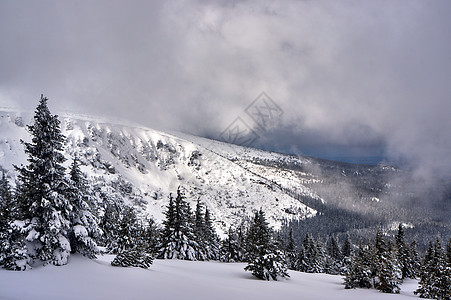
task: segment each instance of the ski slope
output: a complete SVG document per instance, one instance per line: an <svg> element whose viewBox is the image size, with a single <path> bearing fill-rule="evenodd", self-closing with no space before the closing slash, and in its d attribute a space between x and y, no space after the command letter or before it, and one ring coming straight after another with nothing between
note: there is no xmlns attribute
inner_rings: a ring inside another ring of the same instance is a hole
<svg viewBox="0 0 451 300"><path fill-rule="evenodd" d="M173 299L220 300L257 299L261 300L270 299L313 299L317 300L364 299L368 300L385 299L394 299L399 300L417 298L413 293L417 286L416 281L410 280L403 284L400 295L384 294L375 290L360 289L352 290L345 290L341 276L321 274L312 274L290 271L291 279L274 282L262 281L254 278L250 273L243 270L245 263L200 262L173 260L155 260L150 269L112 267L109 263L113 257L109 255L102 256L95 260L90 260L79 255L72 255L68 265L60 267L50 266L40 267L24 272L17 272L0 269L0 299L43 299L47 300L58 299L162 299L168 300Z"/></svg>

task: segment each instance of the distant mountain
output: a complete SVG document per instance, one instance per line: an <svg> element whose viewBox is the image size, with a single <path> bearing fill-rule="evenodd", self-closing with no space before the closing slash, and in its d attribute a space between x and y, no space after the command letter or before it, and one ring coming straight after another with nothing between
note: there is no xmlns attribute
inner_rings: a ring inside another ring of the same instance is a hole
<svg viewBox="0 0 451 300"><path fill-rule="evenodd" d="M136 207L139 212L151 214L157 221L163 220L163 213L168 203L168 195L175 192L178 186L182 186L193 209L198 199L208 207L215 219L215 226L221 235L231 226L237 226L247 217L260 208L264 210L271 225L277 229L293 220L300 227L299 232L310 229L322 233L327 231L340 232L348 230L359 231L382 224L388 229L396 222L403 222L414 227L434 222L447 233L449 228L441 210L421 203L418 199L419 195L409 188L409 174L390 166L379 165L375 166L349 164L298 156L292 156L233 145L180 133L166 133L135 125L123 124L95 117L66 114L59 116L63 132L66 137L65 152L68 166L73 157L78 156L83 165L81 170L86 173L99 200L107 198ZM15 176L12 165L25 163L26 159L20 139L27 141L31 139L25 125L32 123L32 114L5 110L0 112L0 167L8 171L10 178ZM450 207L447 194L441 193L434 203L445 206L445 216ZM303 224L310 224L311 228L301 228ZM316 222L324 224L322 230Z"/></svg>

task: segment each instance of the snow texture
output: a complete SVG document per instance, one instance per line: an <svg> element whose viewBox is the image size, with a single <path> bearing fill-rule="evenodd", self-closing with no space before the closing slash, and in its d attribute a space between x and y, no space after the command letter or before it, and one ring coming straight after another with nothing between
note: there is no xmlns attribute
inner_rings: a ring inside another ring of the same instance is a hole
<svg viewBox="0 0 451 300"><path fill-rule="evenodd" d="M169 134L135 125L121 125L97 118L65 114L59 117L62 131L66 137L65 148L66 166L67 168L75 155L79 158L82 172L86 173L90 184L98 193L115 194L143 214L147 213L161 223L168 201L168 195L175 192L178 186L190 187L186 195L192 210L198 199L207 207L213 217L215 229L222 238L232 224L235 228L241 224L243 217L250 217L261 207L266 213L270 226L277 230L287 220L313 217L317 212L286 193L281 192L281 188L291 188L299 193L322 201L306 184L319 180L309 173L300 178L288 171L281 171L276 168L262 166L249 162L255 157L262 159L278 157L282 160L288 158L284 155L231 145L182 134ZM32 123L32 114L10 111L0 111L0 167L12 172L12 164L19 165L27 162L20 140L29 141L31 137L24 126ZM298 164L309 163L301 158L296 158Z"/></svg>
<svg viewBox="0 0 451 300"><path fill-rule="evenodd" d="M153 299L195 299L199 300L244 299L248 300L255 299L263 300L268 299L295 299L336 300L363 299L367 300L386 299L402 300L407 299L419 299L412 293L417 287L417 282L412 280L406 280L402 286L400 295L386 294L373 290L363 289L345 290L342 277L336 275L312 274L290 271L290 279L278 281L264 281L256 279L250 273L243 271L245 263L228 263L170 260L155 260L153 265L147 270L139 268L117 268L110 265L113 256L107 255L95 260L90 260L80 255L74 255L69 258L71 263L63 267L51 266L35 268L26 272L16 272L0 269L0 299L43 299L47 300L58 299Z"/></svg>

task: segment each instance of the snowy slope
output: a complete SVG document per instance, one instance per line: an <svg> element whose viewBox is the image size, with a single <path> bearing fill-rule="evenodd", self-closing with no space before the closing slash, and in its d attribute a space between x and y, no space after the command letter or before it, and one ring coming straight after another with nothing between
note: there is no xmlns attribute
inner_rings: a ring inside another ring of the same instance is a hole
<svg viewBox="0 0 451 300"><path fill-rule="evenodd" d="M60 115L62 129L67 139L65 148L68 166L73 156L78 156L83 164L83 168L99 198L103 195L117 199L124 199L125 203L133 205L141 212L151 214L158 222L163 219L163 213L168 203L168 195L175 192L178 186L184 187L187 198L194 208L195 202L199 199L206 204L216 221L215 225L221 235L231 225L238 226L243 218L252 215L254 211L263 208L271 225L277 229L286 220L315 216L316 211L300 202L281 190L282 186L289 186L310 197L320 199L314 192L304 185L304 180L318 180L307 174L304 179L276 168L253 165L247 158L257 156L261 158L271 154L261 151L245 148L185 135L178 136L130 124L118 124L92 116ZM12 171L12 164L18 165L25 162L26 157L19 139L30 140L25 125L31 123L33 115L11 111L0 112L0 167ZM8 173L13 176L13 172Z"/></svg>
<svg viewBox="0 0 451 300"><path fill-rule="evenodd" d="M71 262L67 266L61 267L50 266L44 267L38 267L26 272L19 272L0 270L0 299L68 299L188 299L208 300L233 299L259 300L272 299L313 299L317 300L366 299L394 299L398 300L419 298L412 294L417 286L415 281L408 281L402 285L400 295L386 294L373 290L364 289L344 290L343 280L340 276L321 274L311 274L289 271L291 279L274 282L268 282L255 279L250 273L243 270L245 264L237 263L197 262L174 260L156 260L152 266L147 270L136 268L121 268L109 266L110 256L105 256L93 261L78 255L70 257Z"/></svg>

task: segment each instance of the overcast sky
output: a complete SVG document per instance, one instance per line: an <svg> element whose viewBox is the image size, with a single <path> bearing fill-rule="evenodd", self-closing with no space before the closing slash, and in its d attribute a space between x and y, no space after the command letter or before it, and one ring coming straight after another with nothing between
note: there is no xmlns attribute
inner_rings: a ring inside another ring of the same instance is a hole
<svg viewBox="0 0 451 300"><path fill-rule="evenodd" d="M404 159L420 173L428 171L451 175L451 16L451 1L380 0L376 1L217 1L213 4L208 1L28 1L0 0L0 106L10 106L33 111L42 92L49 97L52 111L85 113L131 120L154 128L178 130L204 136L217 137L239 116L251 127L256 125L244 111L261 92L266 92L283 112L275 125L265 131L254 127L260 137L254 145L276 150L330 157L336 155L385 156L390 159Z"/></svg>

